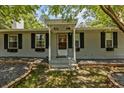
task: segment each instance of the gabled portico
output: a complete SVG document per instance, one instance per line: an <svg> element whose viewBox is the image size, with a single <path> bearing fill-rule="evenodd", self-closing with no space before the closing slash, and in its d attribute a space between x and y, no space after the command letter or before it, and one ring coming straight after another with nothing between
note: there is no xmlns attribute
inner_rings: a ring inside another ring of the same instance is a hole
<svg viewBox="0 0 124 93"><path fill-rule="evenodd" d="M49 29L49 53L48 51L49 58L48 56L49 60L49 63L52 62L53 59L55 63L55 61L61 61L61 64L63 60L64 62L62 63L66 62L68 64L69 62L67 61L72 60L76 62L76 54L75 39L75 21L71 22L69 22L62 20L47 20L46 22ZM72 53L73 50L73 55Z"/></svg>

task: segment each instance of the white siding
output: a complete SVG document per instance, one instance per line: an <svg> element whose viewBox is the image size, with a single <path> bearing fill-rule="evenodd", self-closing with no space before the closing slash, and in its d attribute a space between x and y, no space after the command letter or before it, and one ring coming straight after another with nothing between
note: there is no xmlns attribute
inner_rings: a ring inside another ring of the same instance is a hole
<svg viewBox="0 0 124 93"><path fill-rule="evenodd" d="M101 48L101 42L100 35L100 31L84 31L84 48L82 49L78 52L77 53L77 59L109 59L120 58L124 58L124 41L123 43L124 34L122 32L118 32L118 48L115 48L114 51L106 51L106 50L105 48Z"/></svg>
<svg viewBox="0 0 124 93"><path fill-rule="evenodd" d="M120 58L124 58L124 32L123 34L120 30L120 32L118 32L118 48L115 48L114 51L109 51L107 52L105 48L101 48L100 33L102 31L83 31L84 33L84 48L80 49L79 53L78 51L77 53L76 51L77 59L111 59ZM31 34L32 33L28 32L23 33L25 32L21 33L23 34L23 47L22 49L18 49L18 52L16 53L11 53L6 51L8 50L4 49L4 33L1 33L0 36L0 57L39 57L44 58L48 57L48 49L45 50L45 52L35 52L34 49L31 49ZM52 59L55 58L56 58L57 54L57 33L52 32L51 34L52 40L51 38L52 49L51 51L52 55ZM69 48L71 49L68 49L68 55L69 57L73 57L73 48ZM78 34L81 31L77 31Z"/></svg>
<svg viewBox="0 0 124 93"><path fill-rule="evenodd" d="M48 56L48 49L45 50L45 52L35 52L35 50L31 48L31 33L22 33L22 37L23 35L22 39L23 37L22 49L18 49L18 52L16 53L7 52L7 49L4 49L4 34L0 34L0 57L39 57L44 58Z"/></svg>
<svg viewBox="0 0 124 93"><path fill-rule="evenodd" d="M57 34L55 33L51 33L51 39L52 37L51 42L51 49L52 47L51 52L52 59L56 58L57 54Z"/></svg>

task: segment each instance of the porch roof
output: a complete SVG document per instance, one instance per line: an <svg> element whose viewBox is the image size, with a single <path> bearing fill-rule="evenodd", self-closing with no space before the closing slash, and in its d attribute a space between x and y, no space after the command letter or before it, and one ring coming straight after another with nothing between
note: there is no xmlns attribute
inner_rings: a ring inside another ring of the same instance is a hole
<svg viewBox="0 0 124 93"><path fill-rule="evenodd" d="M61 19L49 19L45 20L45 21L48 26L55 25L76 25L76 20L68 21Z"/></svg>

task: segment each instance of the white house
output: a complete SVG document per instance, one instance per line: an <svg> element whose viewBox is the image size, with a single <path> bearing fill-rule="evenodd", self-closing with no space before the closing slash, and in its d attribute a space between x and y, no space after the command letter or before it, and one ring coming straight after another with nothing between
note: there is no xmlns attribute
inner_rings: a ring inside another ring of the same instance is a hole
<svg viewBox="0 0 124 93"><path fill-rule="evenodd" d="M59 59L66 59L71 58L75 61L78 59L123 59L124 57L124 40L123 42L124 37L124 33L117 28L107 28L109 27L103 28L80 28L76 29L75 27L76 23L75 21L69 22L59 19L55 19L57 20L47 20L46 22L48 26L48 28L43 28L38 30L34 29L1 29L0 32L0 57L35 57L48 58L49 62L52 62L52 60Z"/></svg>

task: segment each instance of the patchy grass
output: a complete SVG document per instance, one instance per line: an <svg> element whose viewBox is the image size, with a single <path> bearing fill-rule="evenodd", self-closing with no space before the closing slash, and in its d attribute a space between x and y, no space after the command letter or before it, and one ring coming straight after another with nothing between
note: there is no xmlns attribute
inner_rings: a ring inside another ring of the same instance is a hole
<svg viewBox="0 0 124 93"><path fill-rule="evenodd" d="M41 64L39 65L38 65L36 70L32 71L32 72L26 79L22 81L14 87L20 88L24 87L25 88L55 88L81 88L85 87L89 88L93 87L94 88L102 88L100 87L104 88L104 87L106 88L113 87L109 80L108 81L107 75L110 71L110 69L102 67L96 67L98 68L92 67L84 67L79 70L71 71L48 71L48 68L45 66Z"/></svg>

